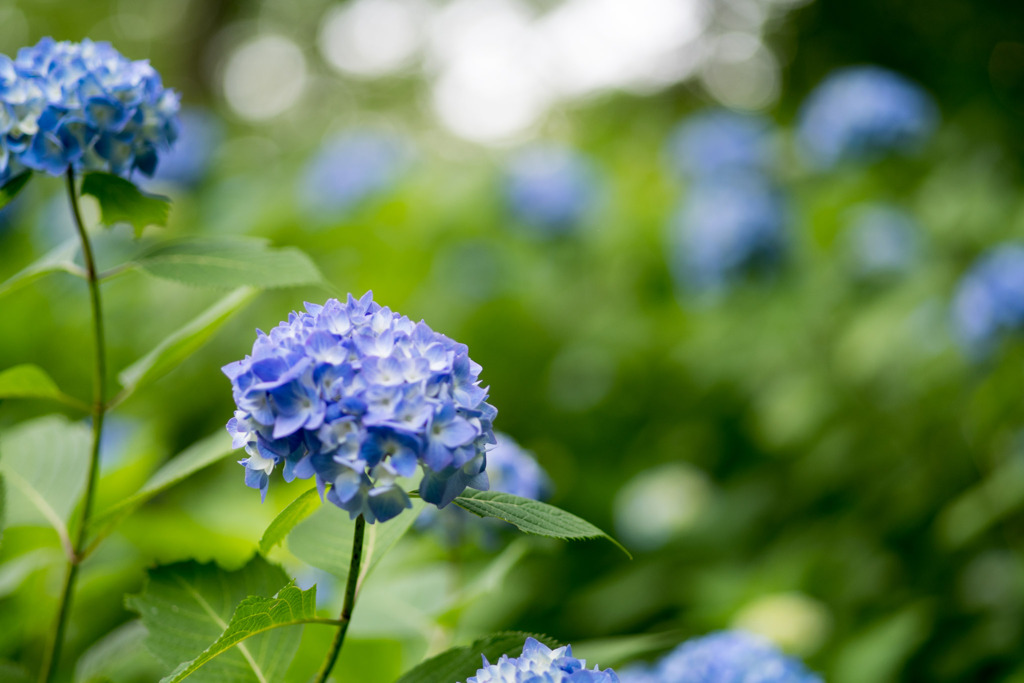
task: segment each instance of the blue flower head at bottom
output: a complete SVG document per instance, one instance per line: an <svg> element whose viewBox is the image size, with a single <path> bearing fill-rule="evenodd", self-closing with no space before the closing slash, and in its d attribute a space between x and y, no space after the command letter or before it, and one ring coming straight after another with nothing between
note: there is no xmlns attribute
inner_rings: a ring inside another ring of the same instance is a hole
<svg viewBox="0 0 1024 683"><path fill-rule="evenodd" d="M467 679L465 683L619 683L619 679L613 670L586 669L586 661L573 658L570 645L552 650L533 638L527 638L521 655L517 658L510 658L505 654L496 662L492 664L484 657L482 668L477 671L476 675Z"/></svg>
<svg viewBox="0 0 1024 683"><path fill-rule="evenodd" d="M686 641L650 668L632 668L623 672L621 683L822 683L821 678L808 670L799 660L784 654L767 640L742 631L724 631Z"/></svg>

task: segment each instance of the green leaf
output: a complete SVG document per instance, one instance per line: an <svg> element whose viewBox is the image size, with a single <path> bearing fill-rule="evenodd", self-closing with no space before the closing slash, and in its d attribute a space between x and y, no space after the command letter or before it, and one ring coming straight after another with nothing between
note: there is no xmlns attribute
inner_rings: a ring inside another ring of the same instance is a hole
<svg viewBox="0 0 1024 683"><path fill-rule="evenodd" d="M162 492L196 472L217 462L231 453L233 449L228 434L222 430L218 431L193 444L160 467L136 493L120 501L91 520L90 527L102 536L138 507L154 496Z"/></svg>
<svg viewBox="0 0 1024 683"><path fill-rule="evenodd" d="M199 657L224 634L241 603L249 596L274 595L289 582L282 569L257 556L237 571L226 571L212 563L202 564L190 561L155 568L148 572L148 580L141 593L126 597L126 606L139 614L147 632L145 643L150 652L170 670ZM212 661L191 677L194 682L239 683L281 681L302 635L297 629L286 629L273 633L258 635L250 642L242 643Z"/></svg>
<svg viewBox="0 0 1024 683"><path fill-rule="evenodd" d="M146 355L119 373L118 380L126 389L126 393L130 393L143 385L151 383L174 368L206 342L233 314L251 302L258 292L251 287L242 287L234 291L213 305L183 327L165 339Z"/></svg>
<svg viewBox="0 0 1024 683"><path fill-rule="evenodd" d="M289 626L300 626L315 619L316 599L316 586L304 591L293 585L287 585L273 598L254 596L246 597L237 607L227 627L218 639L191 662L183 663L170 675L164 678L161 683L177 683L191 677L200 669L246 640L279 628ZM274 644L283 651L288 646L292 646L292 654L298 646L298 629L290 629L293 634L275 634ZM284 658L284 669L290 664L291 655Z"/></svg>
<svg viewBox="0 0 1024 683"><path fill-rule="evenodd" d="M314 487L302 494L290 503L271 523L265 531L259 542L259 552L266 556L274 546L282 542L287 535L293 530L295 526L309 516L321 506L321 502L318 489Z"/></svg>
<svg viewBox="0 0 1024 683"><path fill-rule="evenodd" d="M0 209L4 208L8 204L16 197L29 181L32 175L31 171L25 171L7 180L0 188Z"/></svg>
<svg viewBox="0 0 1024 683"><path fill-rule="evenodd" d="M288 547L295 556L314 567L321 569L337 577L344 583L347 579L350 563L354 524L348 517L348 513L329 503L322 506L308 518L297 525L288 537ZM361 573L361 582L375 568L385 554L412 526L425 504L420 500L412 499L413 507L386 523L367 524L365 532Z"/></svg>
<svg viewBox="0 0 1024 683"><path fill-rule="evenodd" d="M22 287L52 272L64 271L79 276L85 276L82 268L75 264L73 260L79 249L79 242L77 238L69 240L55 248L5 281L0 286L0 295L4 295Z"/></svg>
<svg viewBox="0 0 1024 683"><path fill-rule="evenodd" d="M112 226L118 223L128 223L133 227L135 234L139 237L147 225L166 226L169 214L170 202L168 198L143 192L136 185L125 179L112 174L95 172L85 174L81 188L81 194L95 197L100 205L102 223L107 226Z"/></svg>
<svg viewBox="0 0 1024 683"><path fill-rule="evenodd" d="M3 535L3 531L5 527L6 492L4 480L2 476L0 476L0 541L2 541Z"/></svg>
<svg viewBox="0 0 1024 683"><path fill-rule="evenodd" d="M101 683L105 682L154 680L159 676L160 666L143 645L147 634L145 628L139 620L133 620L118 627L93 644L77 661L74 680L79 683Z"/></svg>
<svg viewBox="0 0 1024 683"><path fill-rule="evenodd" d="M631 554L615 539L585 520L554 506L534 500L505 493L467 489L464 493L456 498L454 502L464 509L481 517L497 518L512 524L525 533L554 538L573 540L599 538L605 538L622 550L628 557L632 558Z"/></svg>
<svg viewBox="0 0 1024 683"><path fill-rule="evenodd" d="M464 680L475 675L482 665L481 654L493 663L503 655L517 657L521 654L526 638L532 637L551 647L558 647L557 643L544 636L518 632L502 632L474 641L471 645L453 648L423 662L401 677L396 683L447 683Z"/></svg>
<svg viewBox="0 0 1024 683"><path fill-rule="evenodd" d="M21 424L0 434L0 470L6 482L6 522L8 527L21 526L53 526L67 550L70 546L67 522L83 491L88 467L91 441L89 429L83 423L73 423L61 416L49 416Z"/></svg>
<svg viewBox="0 0 1024 683"><path fill-rule="evenodd" d="M302 251L294 247L274 248L261 238L194 238L167 242L145 252L136 259L136 265L151 275L196 286L220 288L233 288L243 286L270 288L321 284L325 281L313 261Z"/></svg>
<svg viewBox="0 0 1024 683"><path fill-rule="evenodd" d="M89 405L62 392L51 377L41 368L32 364L23 364L12 367L0 372L0 400L10 398L48 399L63 403L80 410L89 411Z"/></svg>

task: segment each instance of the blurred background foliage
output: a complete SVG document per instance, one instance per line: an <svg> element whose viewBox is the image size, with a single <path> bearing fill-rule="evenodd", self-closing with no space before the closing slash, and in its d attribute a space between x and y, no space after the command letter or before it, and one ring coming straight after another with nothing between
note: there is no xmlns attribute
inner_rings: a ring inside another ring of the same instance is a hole
<svg viewBox="0 0 1024 683"><path fill-rule="evenodd" d="M1013 3L747 0L451 0L296 0L15 0L0 7L0 52L10 55L41 38L111 40L127 57L150 59L189 109L179 154L146 186L175 199L168 236L246 234L305 249L336 289L266 291L179 368L117 408L106 434L99 509L131 493L167 457L224 426L234 407L221 366L246 354L256 327L268 329L303 303L373 288L375 299L468 344L500 413L496 426L534 453L551 478L554 503L613 531L635 552L632 563L602 542L567 545L520 539L489 547L451 547L422 532L405 538L368 585L337 672L338 680L387 683L428 653L504 627L549 634L607 665L617 664L616 636L668 633L641 642L651 656L689 635L735 625L767 634L834 682L1024 680L1024 342L1007 333L982 354L964 344L951 308L960 281L988 248L1024 237L1024 16ZM154 680L161 668L138 647L112 665L103 656L139 639L122 595L139 591L146 566L193 557L237 568L250 557L267 522L305 487L275 481L263 506L229 459L158 498L133 516L85 567L69 633L67 676L79 654L78 679ZM775 159L759 176L779 195L782 244L767 273L735 277L712 293L691 286L677 259L678 206L700 183L674 172L670 136L687 115L716 106L761 113ZM858 64L882 65L925 87L937 104L942 123L917 153L817 169L802 153L795 131L806 95L835 69ZM0 366L38 363L74 396L89 396L88 313L84 283L58 273L1 298ZM53 531L12 526L0 544L0 657L34 670L52 617L63 564ZM127 366L222 295L130 272L104 286L112 373ZM40 179L0 215L0 281L73 234L59 181ZM317 582L326 610L341 599L331 580L280 548L272 553L307 584ZM137 250L127 226L106 232L97 249L109 268ZM309 676L332 634L308 626L294 676ZM846 228L882 215L903 225L862 247ZM52 409L40 402L0 405L0 431Z"/></svg>

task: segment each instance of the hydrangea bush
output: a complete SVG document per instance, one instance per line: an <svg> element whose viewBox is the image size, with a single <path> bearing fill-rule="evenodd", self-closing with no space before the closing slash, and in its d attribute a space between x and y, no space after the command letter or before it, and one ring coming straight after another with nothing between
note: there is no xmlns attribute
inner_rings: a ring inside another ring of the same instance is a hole
<svg viewBox="0 0 1024 683"><path fill-rule="evenodd" d="M314 478L327 500L348 511L353 519L362 514L368 522L389 520L411 504L397 477L413 477L421 467L420 497L442 508L468 487L488 489L484 450L495 441L491 425L497 411L486 402L487 390L479 385L480 367L469 358L467 347L374 302L369 291L361 299L329 300L323 306L307 303L305 312L295 313L268 334L259 331L251 355L222 369L231 381L238 410L227 426L236 447L245 447L246 485L260 490L264 498L272 470L281 465L285 480Z"/></svg>
<svg viewBox="0 0 1024 683"><path fill-rule="evenodd" d="M145 61L130 61L107 43L87 40L76 43L45 38L33 47L20 50L15 60L0 55L0 183L26 168L58 176L71 167L80 172L101 171L124 176L136 170L151 176L157 168L159 152L167 150L177 137L179 101L176 91L164 88L159 74Z"/></svg>
<svg viewBox="0 0 1024 683"><path fill-rule="evenodd" d="M674 274L684 288L695 292L718 293L743 276L772 269L781 263L787 247L787 213L784 199L779 190L758 174L740 174L731 177L692 185L670 225L671 258Z"/></svg>
<svg viewBox="0 0 1024 683"><path fill-rule="evenodd" d="M977 358L989 355L1001 339L1009 334L1024 331L1024 244L1006 243L995 248L981 256L961 279L954 294L952 309L955 330L965 349Z"/></svg>
<svg viewBox="0 0 1024 683"><path fill-rule="evenodd" d="M776 163L777 150L772 135L772 127L769 121L763 117L721 109L709 109L692 115L677 125L670 136L666 146L669 163L678 175L690 179L706 178L735 172L770 171Z"/></svg>
<svg viewBox="0 0 1024 683"><path fill-rule="evenodd" d="M520 657L512 658L504 655L491 665L484 656L484 665L474 676L467 679L464 683L619 683L619 679L613 670L586 669L586 661L573 658L570 646L561 647L553 650L533 638L527 638Z"/></svg>
<svg viewBox="0 0 1024 683"><path fill-rule="evenodd" d="M512 215L525 224L544 234L559 234L570 232L579 226L593 206L596 197L597 185L596 173L590 160L571 148L555 145L534 145L516 152L509 160L505 171L504 186L505 199Z"/></svg>
<svg viewBox="0 0 1024 683"><path fill-rule="evenodd" d="M621 675L621 683L822 683L822 679L806 669L799 660L785 655L769 642L759 637L740 631L724 631L693 639L683 643L653 666L624 669Z"/></svg>
<svg viewBox="0 0 1024 683"><path fill-rule="evenodd" d="M894 153L911 153L919 150L935 131L939 120L938 109L931 97L919 86L897 73L876 66L860 66L835 71L808 96L800 111L797 134L804 150L814 164L827 168L842 162L870 161Z"/></svg>

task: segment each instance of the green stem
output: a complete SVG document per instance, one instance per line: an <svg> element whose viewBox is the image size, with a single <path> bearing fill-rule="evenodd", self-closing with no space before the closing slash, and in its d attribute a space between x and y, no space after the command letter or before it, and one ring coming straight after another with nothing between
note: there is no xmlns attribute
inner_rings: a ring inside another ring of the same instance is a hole
<svg viewBox="0 0 1024 683"><path fill-rule="evenodd" d="M94 345L94 365L92 419L92 444L84 497L79 525L73 546L73 555L69 562L62 591L52 639L47 648L39 680L45 683L52 681L56 672L65 633L84 545L98 477L101 434L105 412L106 374L105 342L98 277L91 245L83 222L76 192L74 170L69 167L66 174L67 189L75 225L81 241L92 314Z"/></svg>
<svg viewBox="0 0 1024 683"><path fill-rule="evenodd" d="M342 646L353 611L357 588L361 560L365 523L364 517L361 515L356 518L353 540L352 555L342 610L338 621L340 622L338 630L330 649L316 677L316 683L325 683L336 661Z"/></svg>

